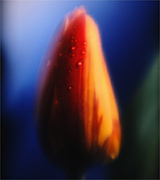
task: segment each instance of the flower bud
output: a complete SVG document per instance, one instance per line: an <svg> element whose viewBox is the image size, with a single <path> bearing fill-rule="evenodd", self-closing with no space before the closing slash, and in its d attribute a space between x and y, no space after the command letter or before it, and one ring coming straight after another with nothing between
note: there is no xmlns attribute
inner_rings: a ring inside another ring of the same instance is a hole
<svg viewBox="0 0 160 180"><path fill-rule="evenodd" d="M89 162L94 162L107 161L111 159L115 159L119 153L121 137L121 132L118 112L114 94L102 50L98 28L93 19L88 15L86 13L83 7L80 7L67 15L55 37L54 44L51 45L42 67L38 84L39 84L38 106L37 113L37 124L40 137L44 150L48 156L50 158L62 164L71 164L76 162L78 164L86 164Z"/></svg>

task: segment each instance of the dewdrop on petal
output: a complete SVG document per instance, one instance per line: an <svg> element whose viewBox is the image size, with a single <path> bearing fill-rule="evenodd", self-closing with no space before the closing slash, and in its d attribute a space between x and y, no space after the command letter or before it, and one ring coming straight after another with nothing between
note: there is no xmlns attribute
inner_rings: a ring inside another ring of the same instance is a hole
<svg viewBox="0 0 160 180"><path fill-rule="evenodd" d="M121 131L118 110L110 78L104 56L102 50L98 27L92 18L88 15L83 7L74 9L74 11L66 15L65 19L55 37L54 44L51 44L50 49L45 59L50 59L50 63L47 67L44 60L39 78L38 85L37 121L37 125L41 143L44 150L49 159L61 165L66 169L73 169L87 167L92 163L97 162L106 162L109 160L115 159L119 154L121 139Z"/></svg>

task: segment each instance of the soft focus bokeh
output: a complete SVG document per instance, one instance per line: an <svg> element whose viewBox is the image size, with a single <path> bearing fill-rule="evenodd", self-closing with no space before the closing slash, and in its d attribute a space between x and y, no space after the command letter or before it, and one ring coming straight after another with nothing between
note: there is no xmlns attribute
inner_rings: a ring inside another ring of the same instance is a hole
<svg viewBox="0 0 160 180"><path fill-rule="evenodd" d="M71 11L76 7L83 5L88 13L97 22L100 31L103 49L106 58L119 108L122 128L122 145L119 157L114 161L106 165L97 165L89 169L85 177L93 179L120 178L137 178L151 179L159 177L158 170L159 123L158 122L158 68L159 54L159 1L54 1L1 1L1 94L2 100L1 107L1 143L2 141L1 150L2 163L1 174L2 178L13 179L41 178L50 179L66 178L65 172L53 163L48 162L42 152L38 141L35 123L35 90L39 66L48 48L50 42L58 26L64 18L65 14Z"/></svg>

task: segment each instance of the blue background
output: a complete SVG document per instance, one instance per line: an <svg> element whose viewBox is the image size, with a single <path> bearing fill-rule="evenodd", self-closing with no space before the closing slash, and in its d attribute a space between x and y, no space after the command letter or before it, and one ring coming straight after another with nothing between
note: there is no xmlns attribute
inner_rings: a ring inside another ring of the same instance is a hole
<svg viewBox="0 0 160 180"><path fill-rule="evenodd" d="M146 75L158 55L159 41L159 1L153 1L75 1L21 1L2 1L1 12L1 60L2 80L1 85L2 93L2 118L1 122L2 140L2 178L14 179L21 178L23 179L28 178L66 178L66 174L58 167L54 164L50 164L44 156L38 143L35 125L35 88L39 66L46 52L51 39L57 27L63 19L66 13L70 12L76 7L83 5L88 13L97 23L100 31L103 50L106 57L108 66L113 84L119 107L121 117L122 129L127 127L125 118L126 110L134 96L135 93L145 78ZM132 178L134 173L130 171L120 175L117 170L117 166L121 166L120 172L124 167L117 161L104 166L98 165L91 168L86 174L86 178L120 178L127 177ZM158 170L151 176L154 178L158 176ZM137 173L136 178L142 177L143 174ZM125 161L126 156L122 157Z"/></svg>

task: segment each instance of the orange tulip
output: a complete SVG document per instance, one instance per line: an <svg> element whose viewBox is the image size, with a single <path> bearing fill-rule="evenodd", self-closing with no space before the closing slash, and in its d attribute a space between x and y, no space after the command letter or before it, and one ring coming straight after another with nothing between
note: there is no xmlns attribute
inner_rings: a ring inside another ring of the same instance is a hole
<svg viewBox="0 0 160 180"><path fill-rule="evenodd" d="M98 28L93 19L88 15L86 13L83 7L79 7L67 15L48 53L45 61L42 66L39 81L38 110L38 116L37 121L41 142L43 143L43 147L49 157L50 158L62 164L80 164L89 164L92 162L108 161L117 157L119 153L121 140L121 131L118 111L115 98L107 68L102 50Z"/></svg>

